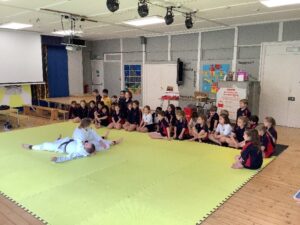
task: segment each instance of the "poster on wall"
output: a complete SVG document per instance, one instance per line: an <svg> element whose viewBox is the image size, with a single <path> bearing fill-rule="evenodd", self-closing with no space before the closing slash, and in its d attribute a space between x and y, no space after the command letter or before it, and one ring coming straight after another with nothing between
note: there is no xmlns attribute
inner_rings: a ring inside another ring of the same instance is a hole
<svg viewBox="0 0 300 225"><path fill-rule="evenodd" d="M220 80L224 80L224 77L229 73L230 69L230 65L228 64L205 64L207 65L203 65L202 73L203 78L202 89L203 92L216 94L218 91L218 83Z"/></svg>
<svg viewBox="0 0 300 225"><path fill-rule="evenodd" d="M125 88L130 91L135 95L141 95L142 90L141 89L142 68L142 66L140 65L124 65L125 84Z"/></svg>
<svg viewBox="0 0 300 225"><path fill-rule="evenodd" d="M232 88L220 88L217 93L217 102L218 112L219 114L221 110L225 109L229 111L229 117L231 120L235 120L236 118L236 113L239 107L239 101L242 99L246 99L247 97L247 93L246 89L234 87Z"/></svg>
<svg viewBox="0 0 300 225"><path fill-rule="evenodd" d="M24 85L20 86L19 85L15 86L10 86L0 87L0 105L8 105L11 107L20 107L24 105L25 104L32 104L31 87L30 85Z"/></svg>

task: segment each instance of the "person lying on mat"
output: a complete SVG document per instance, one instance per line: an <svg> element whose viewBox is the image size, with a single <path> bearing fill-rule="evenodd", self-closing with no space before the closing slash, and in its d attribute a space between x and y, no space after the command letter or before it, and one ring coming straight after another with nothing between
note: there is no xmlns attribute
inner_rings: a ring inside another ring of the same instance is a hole
<svg viewBox="0 0 300 225"><path fill-rule="evenodd" d="M255 130L248 130L244 132L244 136L245 144L242 150L240 155L236 156L235 160L237 160L235 162L232 166L232 168L237 169L241 169L243 168L255 170L260 168L262 166L263 162L263 156L262 152L260 148L260 141L258 131L254 129Z"/></svg>
<svg viewBox="0 0 300 225"><path fill-rule="evenodd" d="M115 145L121 143L123 139L119 139L115 141L106 140L108 136L109 132L108 132L103 136L102 137L99 135L90 127L92 123L92 120L88 118L84 118L83 120L82 118L80 125L74 130L73 135L73 139L79 142L84 143L88 141L89 142L95 145L96 152L97 151L107 150L113 145Z"/></svg>
<svg viewBox="0 0 300 225"><path fill-rule="evenodd" d="M35 145L27 144L23 144L22 147L29 150L43 151L47 151L61 153L67 154L65 156L53 157L52 157L51 161L58 163L63 163L61 162L69 161L74 159L86 157L91 155L96 152L95 151L95 146L93 143L87 142L84 143L75 141L75 140L67 137L65 138L61 138L61 135L56 141L52 142L46 142L41 144Z"/></svg>

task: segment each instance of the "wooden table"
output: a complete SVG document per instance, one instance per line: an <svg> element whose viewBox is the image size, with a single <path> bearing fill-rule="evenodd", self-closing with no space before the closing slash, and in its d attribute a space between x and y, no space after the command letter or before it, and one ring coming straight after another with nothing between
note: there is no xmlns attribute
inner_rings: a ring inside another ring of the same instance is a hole
<svg viewBox="0 0 300 225"><path fill-rule="evenodd" d="M75 96L63 97L51 98L39 99L39 101L44 101L48 103L48 107L50 107L50 103L52 103L56 104L70 106L72 101L76 101L78 104L81 100L85 100L88 104L89 101L94 100L94 102L96 98L94 96L90 95L84 95L80 96Z"/></svg>

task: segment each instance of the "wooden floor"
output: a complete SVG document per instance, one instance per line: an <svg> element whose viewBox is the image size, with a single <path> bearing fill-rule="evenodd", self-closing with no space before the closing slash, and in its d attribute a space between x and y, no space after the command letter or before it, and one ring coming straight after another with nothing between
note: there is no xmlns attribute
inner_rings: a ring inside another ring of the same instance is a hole
<svg viewBox="0 0 300 225"><path fill-rule="evenodd" d="M264 170L256 176L214 213L205 220L202 224L207 225L281 225L287 224L294 225L300 225L300 205L295 202L292 197L296 191L300 189L300 129L294 129L278 127L279 138L278 143L289 145L289 149L284 152ZM0 195L0 225L40 225L42 223L8 200ZM25 127L32 126L39 126L49 123L49 120L33 118L29 118L30 121L24 122Z"/></svg>

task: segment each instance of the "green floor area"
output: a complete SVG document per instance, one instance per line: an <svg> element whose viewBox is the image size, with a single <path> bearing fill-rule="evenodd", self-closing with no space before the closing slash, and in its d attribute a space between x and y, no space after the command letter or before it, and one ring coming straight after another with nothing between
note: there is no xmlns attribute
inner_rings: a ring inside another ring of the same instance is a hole
<svg viewBox="0 0 300 225"><path fill-rule="evenodd" d="M52 125L22 130L0 134L0 191L14 201L34 214L53 225L97 225L101 224L114 225L193 225L202 220L245 183L255 175L258 171L240 170L234 170L230 168L234 158L240 151L211 145L187 142L152 140L145 134L111 131L110 138L124 137L124 142L108 151L99 153L95 156L59 164L51 163L50 159L53 153L26 151L20 147L22 143L36 143L55 140L58 135L71 136L72 132L76 125L72 123L62 123ZM273 159L265 160L265 165ZM97 131L103 134L104 130Z"/></svg>

